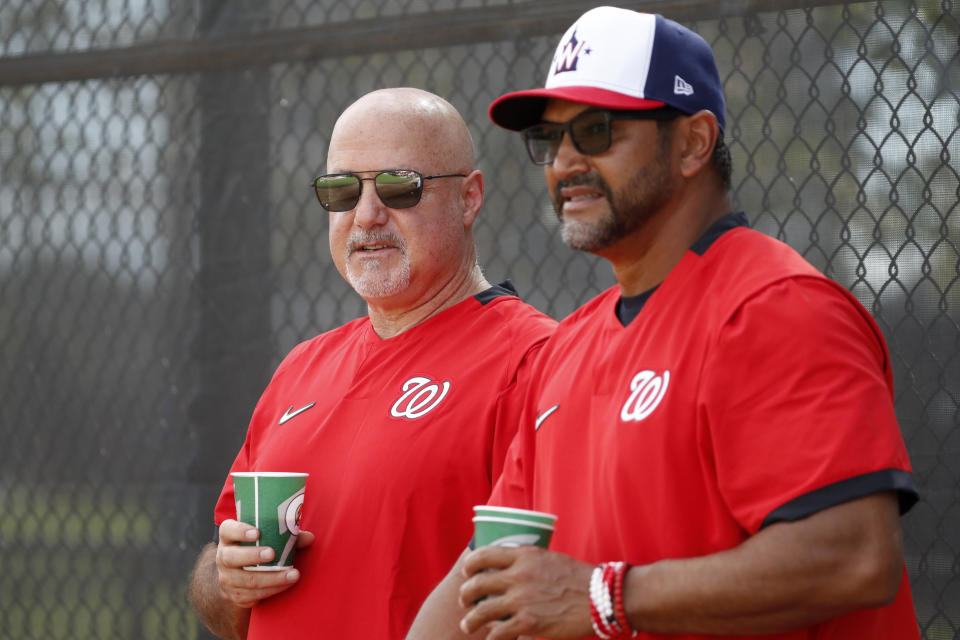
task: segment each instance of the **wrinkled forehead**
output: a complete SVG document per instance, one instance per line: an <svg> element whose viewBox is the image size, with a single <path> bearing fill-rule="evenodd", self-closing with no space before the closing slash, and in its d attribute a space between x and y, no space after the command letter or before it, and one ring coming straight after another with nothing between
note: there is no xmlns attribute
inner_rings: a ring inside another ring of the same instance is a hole
<svg viewBox="0 0 960 640"><path fill-rule="evenodd" d="M327 173L373 171L387 169L412 169L422 172L429 172L433 170L429 155L424 152L421 145L415 140L392 135L378 141L363 137L351 138L336 146L331 144L327 160Z"/></svg>

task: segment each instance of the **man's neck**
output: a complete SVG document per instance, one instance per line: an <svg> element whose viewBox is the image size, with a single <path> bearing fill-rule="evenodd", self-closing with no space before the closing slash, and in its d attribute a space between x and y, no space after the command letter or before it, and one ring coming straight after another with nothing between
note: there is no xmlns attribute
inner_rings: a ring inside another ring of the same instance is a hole
<svg viewBox="0 0 960 640"><path fill-rule="evenodd" d="M368 302L368 313L375 332L383 339L391 338L421 323L468 298L488 289L491 285L485 280L478 265L474 265L471 269L461 272L449 280L438 290L422 301L410 306L399 307L378 305L374 302Z"/></svg>
<svg viewBox="0 0 960 640"><path fill-rule="evenodd" d="M623 296L634 296L645 292L660 284L680 261L692 245L718 219L731 211L731 203L725 194L720 195L714 192L710 197L686 199L677 206L648 221L634 233L598 254L610 261Z"/></svg>

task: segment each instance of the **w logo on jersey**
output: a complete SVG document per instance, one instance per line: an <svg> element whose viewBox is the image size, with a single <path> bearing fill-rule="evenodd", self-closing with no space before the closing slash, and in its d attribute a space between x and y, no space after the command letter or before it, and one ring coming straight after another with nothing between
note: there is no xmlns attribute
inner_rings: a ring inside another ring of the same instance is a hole
<svg viewBox="0 0 960 640"><path fill-rule="evenodd" d="M670 371L664 371L662 375L657 375L653 370L643 370L635 375L630 384L631 393L622 408L620 416L624 422L638 422L643 420L647 417L658 407L668 388L670 377Z"/></svg>
<svg viewBox="0 0 960 640"><path fill-rule="evenodd" d="M402 386L403 393L391 408L391 416L400 418L416 419L433 410L443 400L450 388L450 381L445 381L439 384L426 377L417 376L409 379Z"/></svg>
<svg viewBox="0 0 960 640"><path fill-rule="evenodd" d="M568 71L576 71L579 58L581 54L588 54L591 52L586 48L586 42L577 40L575 30L569 41L556 51L553 67L554 74L557 74Z"/></svg>

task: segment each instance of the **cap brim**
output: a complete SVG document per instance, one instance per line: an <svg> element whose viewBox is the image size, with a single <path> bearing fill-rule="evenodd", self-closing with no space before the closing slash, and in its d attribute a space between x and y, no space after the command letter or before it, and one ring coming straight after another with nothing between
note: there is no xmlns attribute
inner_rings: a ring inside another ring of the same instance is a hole
<svg viewBox="0 0 960 640"><path fill-rule="evenodd" d="M634 97L608 90L585 86L567 86L519 91L506 94L496 99L489 108L489 116L494 123L504 128L519 131L541 121L543 111L549 98L562 99L598 107L623 110L637 110L656 109L665 106L664 102Z"/></svg>

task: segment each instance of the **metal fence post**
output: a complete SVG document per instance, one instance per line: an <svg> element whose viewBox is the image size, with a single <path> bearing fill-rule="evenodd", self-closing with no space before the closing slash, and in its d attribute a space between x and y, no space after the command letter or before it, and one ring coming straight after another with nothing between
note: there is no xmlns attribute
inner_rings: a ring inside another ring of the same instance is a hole
<svg viewBox="0 0 960 640"><path fill-rule="evenodd" d="M269 367L273 352L270 323L271 268L269 250L270 233L268 108L269 77L267 68L261 67L202 73L197 76L200 114L199 173L200 202L196 240L198 265L193 295L197 326L191 350L197 362L199 382L191 406L190 482L199 489L197 522L212 524L214 501L225 474L241 442L253 408L269 376ZM205 37L240 31L265 18L267 5L257 0L228 3L217 0L202 1L200 28Z"/></svg>

